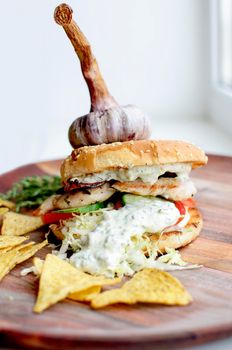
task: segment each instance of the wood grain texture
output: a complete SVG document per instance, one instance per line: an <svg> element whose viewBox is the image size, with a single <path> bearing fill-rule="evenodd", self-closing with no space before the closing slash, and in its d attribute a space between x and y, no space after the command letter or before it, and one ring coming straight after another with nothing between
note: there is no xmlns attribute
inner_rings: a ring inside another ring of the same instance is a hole
<svg viewBox="0 0 232 350"><path fill-rule="evenodd" d="M198 190L196 198L204 219L204 228L199 238L189 246L182 249L182 254L187 260L205 265L201 269L188 271L179 271L172 274L181 280L193 296L194 302L186 307L174 307L139 305L134 307L122 305L111 306L99 311L93 311L86 305L71 301L64 301L52 307L40 315L32 314L32 307L35 300L37 284L34 276L19 277L21 267L27 267L31 265L31 260L13 270L0 284L0 346L8 346L20 348L55 349L59 348L72 349L135 349L170 349L204 342L227 336L232 334L232 185L232 158L216 156L210 156L208 165L201 169L195 170L192 174ZM26 166L0 176L0 192L8 189L13 182L27 175L49 173L57 173L60 161L53 161ZM41 241L46 230L42 230L32 235ZM37 255L42 256L46 254L46 249Z"/></svg>

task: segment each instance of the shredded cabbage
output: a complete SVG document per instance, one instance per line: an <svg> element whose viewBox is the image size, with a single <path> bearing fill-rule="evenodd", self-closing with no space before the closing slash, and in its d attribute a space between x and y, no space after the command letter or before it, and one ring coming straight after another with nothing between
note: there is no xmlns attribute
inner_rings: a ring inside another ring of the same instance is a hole
<svg viewBox="0 0 232 350"><path fill-rule="evenodd" d="M190 265L183 260L179 252L175 249L167 248L165 253L161 256L158 249L146 234L142 236L132 236L129 243L124 249L122 257L116 268L111 269L110 263L107 271L103 270L100 272L108 277L121 276L125 275L130 276L136 272L146 267L152 267L167 271L174 270L190 269L200 267L197 265ZM89 213L79 215L72 219L66 221L61 230L65 238L63 240L59 251L53 252L63 259L67 260L75 265L72 256L81 251L83 247L88 245L89 235L104 219L104 211L111 210L108 208ZM70 250L73 255L67 254Z"/></svg>
<svg viewBox="0 0 232 350"><path fill-rule="evenodd" d="M20 276L25 276L31 273L32 273L37 276L38 276L38 272L35 266L30 266L32 267L25 268L20 271Z"/></svg>

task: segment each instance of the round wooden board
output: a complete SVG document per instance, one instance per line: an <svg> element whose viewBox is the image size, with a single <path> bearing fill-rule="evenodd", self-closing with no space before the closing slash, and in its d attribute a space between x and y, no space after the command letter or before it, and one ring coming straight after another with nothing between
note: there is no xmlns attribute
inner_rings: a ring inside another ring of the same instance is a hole
<svg viewBox="0 0 232 350"><path fill-rule="evenodd" d="M40 315L34 314L32 308L35 300L37 287L34 276L19 277L21 268L31 266L31 260L14 269L0 284L0 345L21 348L67 349L71 348L86 349L126 349L152 349L156 347L160 349L168 349L205 342L232 334L232 201L232 158L211 155L207 167L193 171L192 176L198 189L196 198L204 219L204 228L199 238L193 243L182 250L182 255L186 260L205 265L198 270L180 271L174 273L183 283L193 296L194 302L188 307L172 307L143 305L131 306L119 305L106 308L100 311L93 311L86 305L70 301L64 301L52 307ZM58 172L60 161L51 161L25 166L0 176L0 192L5 191L10 187L12 183L26 176L47 173L53 174ZM41 231L33 234L33 238L42 236L45 231ZM38 255L44 256L45 250Z"/></svg>

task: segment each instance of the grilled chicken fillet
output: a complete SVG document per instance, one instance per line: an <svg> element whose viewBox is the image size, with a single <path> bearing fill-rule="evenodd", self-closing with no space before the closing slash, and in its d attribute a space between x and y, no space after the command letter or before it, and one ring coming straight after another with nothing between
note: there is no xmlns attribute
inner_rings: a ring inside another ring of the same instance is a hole
<svg viewBox="0 0 232 350"><path fill-rule="evenodd" d="M36 213L38 215L44 214L49 211L55 210L66 209L70 208L81 207L98 202L102 202L108 199L114 194L116 190L110 187L109 183L105 183L104 185L94 188L87 188L69 192L61 195L54 195L45 200L40 207Z"/></svg>
<svg viewBox="0 0 232 350"><path fill-rule="evenodd" d="M123 192L130 193L138 195L147 196L161 196L167 199L177 201L189 198L193 196L196 192L195 186L190 179L182 180L178 178L160 178L156 183L152 184L145 183L141 181L121 182L116 182L111 186L118 191Z"/></svg>

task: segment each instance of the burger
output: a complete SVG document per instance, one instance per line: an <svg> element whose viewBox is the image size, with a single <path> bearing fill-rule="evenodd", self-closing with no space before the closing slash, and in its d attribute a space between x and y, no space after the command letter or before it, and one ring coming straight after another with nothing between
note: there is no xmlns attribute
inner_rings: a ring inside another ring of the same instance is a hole
<svg viewBox="0 0 232 350"><path fill-rule="evenodd" d="M207 157L201 149L189 143L182 141L160 140L138 140L83 147L73 150L72 154L64 161L61 167L61 177L64 185L63 193L54 195L46 200L39 209L44 218L45 222L51 224L51 230L62 242L59 252L60 257L67 259L75 266L92 274L105 274L106 276L129 275L145 267L154 267L175 264L182 264L178 254L174 254L177 249L190 243L198 236L202 228L202 218L193 198L196 192L195 186L189 177L190 171L207 163Z"/></svg>

